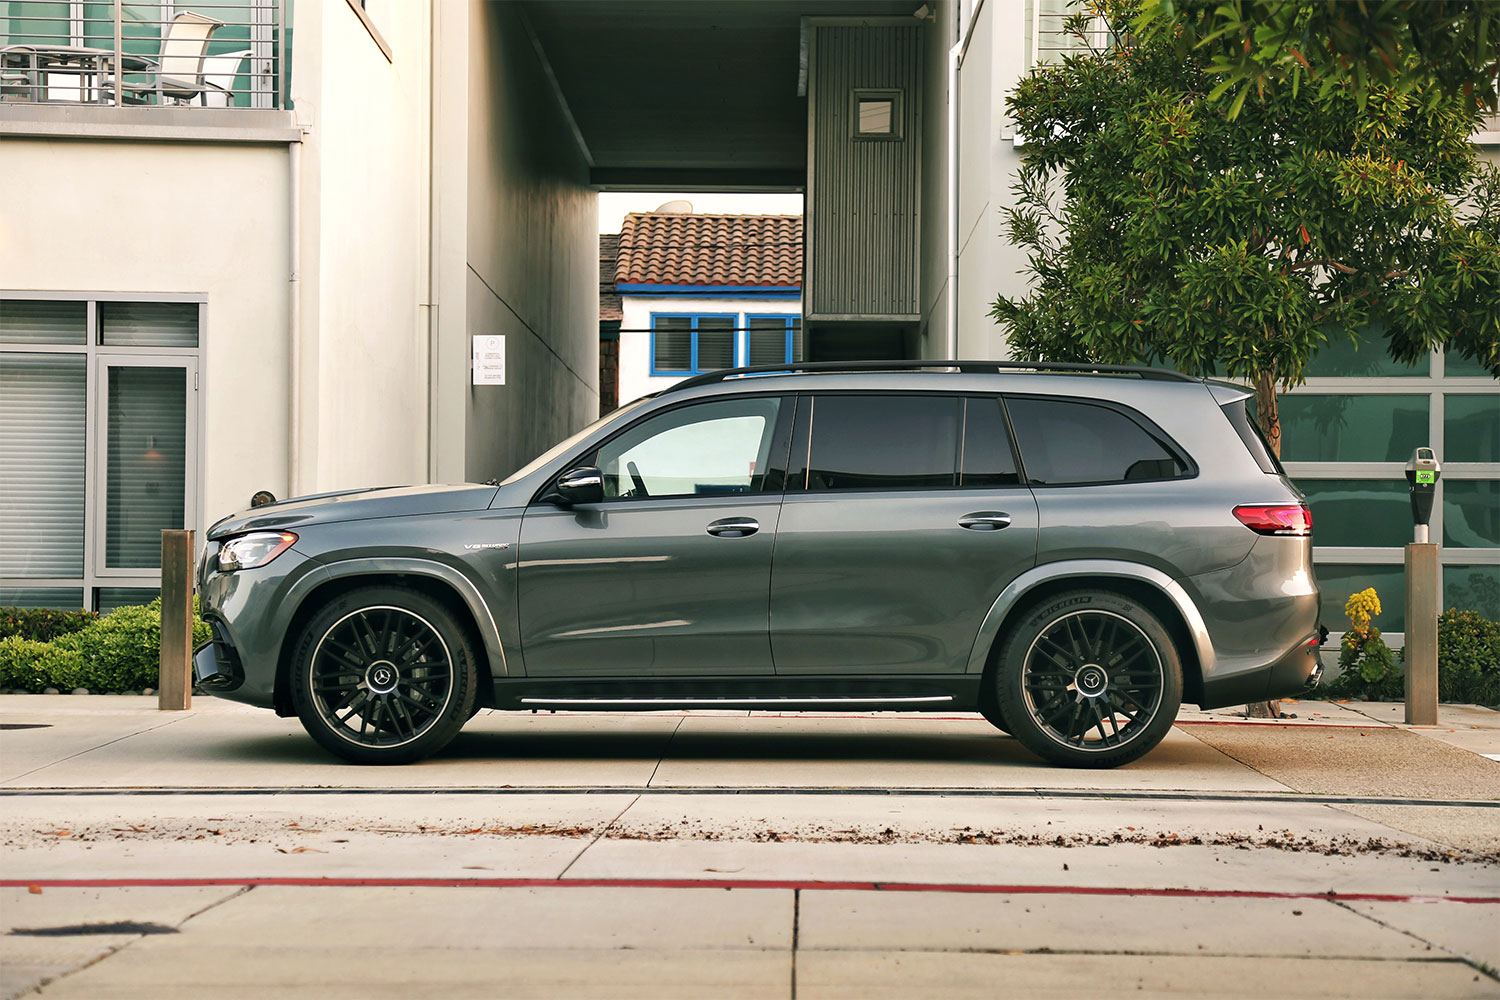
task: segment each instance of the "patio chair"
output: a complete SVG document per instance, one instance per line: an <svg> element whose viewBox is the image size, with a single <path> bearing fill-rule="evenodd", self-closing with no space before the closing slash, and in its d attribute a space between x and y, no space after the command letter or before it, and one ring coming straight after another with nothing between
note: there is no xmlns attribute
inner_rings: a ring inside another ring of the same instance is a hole
<svg viewBox="0 0 1500 1000"><path fill-rule="evenodd" d="M240 65L253 54L251 49L204 56L202 71L203 89L200 96L200 103L206 107L231 107L234 103L234 81L240 74Z"/></svg>
<svg viewBox="0 0 1500 1000"><path fill-rule="evenodd" d="M150 84L122 83L122 90L141 99L154 93L159 105L169 98L183 104L204 92L204 64L206 49L213 34L224 23L193 11L181 11L173 17L162 40L159 58L141 71L153 78ZM112 97L115 80L110 78L100 80L100 95L106 99Z"/></svg>
<svg viewBox="0 0 1500 1000"><path fill-rule="evenodd" d="M34 101L38 99L40 89L37 85L29 66L32 48L26 45L11 45L0 49L0 100L12 99Z"/></svg>

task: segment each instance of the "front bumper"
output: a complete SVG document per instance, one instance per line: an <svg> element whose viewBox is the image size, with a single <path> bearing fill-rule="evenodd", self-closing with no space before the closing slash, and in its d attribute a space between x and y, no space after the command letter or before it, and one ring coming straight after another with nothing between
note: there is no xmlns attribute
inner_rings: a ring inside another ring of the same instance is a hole
<svg viewBox="0 0 1500 1000"><path fill-rule="evenodd" d="M245 679L244 669L237 650L221 622L210 619L209 624L213 632L213 639L195 649L193 659L193 673L196 686L209 693L221 694L233 691L241 687Z"/></svg>

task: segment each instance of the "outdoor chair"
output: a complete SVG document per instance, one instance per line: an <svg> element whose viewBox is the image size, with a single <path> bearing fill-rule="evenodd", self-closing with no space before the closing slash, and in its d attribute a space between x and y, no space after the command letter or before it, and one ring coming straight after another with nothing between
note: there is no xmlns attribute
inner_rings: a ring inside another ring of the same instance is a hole
<svg viewBox="0 0 1500 1000"><path fill-rule="evenodd" d="M125 80L120 86L123 92L143 102L149 95L155 95L157 104L165 103L169 98L179 103L185 103L205 92L204 67L206 50L213 33L224 23L193 11L181 11L173 17L162 40L158 61L148 63L141 71L152 80L146 84L133 84ZM107 100L112 96L115 83L113 78L100 81L101 96Z"/></svg>
<svg viewBox="0 0 1500 1000"><path fill-rule="evenodd" d="M13 45L0 50L0 101L10 97L26 100L35 100L37 88L29 71L22 64L30 58L31 46Z"/></svg>
<svg viewBox="0 0 1500 1000"><path fill-rule="evenodd" d="M239 76L242 63L252 55L252 49L204 56L202 72L203 87L199 102L206 107L231 107L234 103L234 81Z"/></svg>

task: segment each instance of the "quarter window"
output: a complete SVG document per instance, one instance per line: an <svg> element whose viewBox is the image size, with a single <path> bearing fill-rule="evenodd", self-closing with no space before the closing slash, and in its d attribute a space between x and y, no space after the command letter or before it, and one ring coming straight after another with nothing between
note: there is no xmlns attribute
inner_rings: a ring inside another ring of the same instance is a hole
<svg viewBox="0 0 1500 1000"><path fill-rule="evenodd" d="M807 488L811 490L951 487L955 485L961 400L954 397L910 395L849 395L819 395L813 400Z"/></svg>
<svg viewBox="0 0 1500 1000"><path fill-rule="evenodd" d="M605 498L649 498L734 495L760 492L764 487L780 406L778 397L719 400L675 409L643 421L602 446L595 461L603 473Z"/></svg>
<svg viewBox="0 0 1500 1000"><path fill-rule="evenodd" d="M1170 479L1187 475L1189 470L1172 449L1136 421L1116 408L1071 400L1010 397L1006 401L1028 481L1043 485L1060 485Z"/></svg>
<svg viewBox="0 0 1500 1000"><path fill-rule="evenodd" d="M960 485L968 487L1018 486L1019 479L999 399L995 397L975 397L965 400L964 441L961 466Z"/></svg>

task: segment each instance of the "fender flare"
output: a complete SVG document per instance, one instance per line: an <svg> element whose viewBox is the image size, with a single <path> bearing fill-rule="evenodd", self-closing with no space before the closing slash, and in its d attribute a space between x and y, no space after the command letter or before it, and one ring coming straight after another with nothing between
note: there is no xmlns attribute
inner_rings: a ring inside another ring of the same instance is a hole
<svg viewBox="0 0 1500 1000"><path fill-rule="evenodd" d="M983 673L990 651L1007 616L1036 586L1059 580L1076 578L1081 582L1101 578L1123 578L1147 584L1165 596L1179 612L1186 624L1204 677L1211 676L1216 662L1216 655L1204 620L1191 597L1179 583L1160 570L1141 564L1120 560L1087 559L1052 562L1039 565L1021 574L1002 590L983 620L972 647L966 673Z"/></svg>
<svg viewBox="0 0 1500 1000"><path fill-rule="evenodd" d="M465 575L451 566L428 560L399 557L362 557L353 559L323 563L325 572L318 584L362 576L383 575L421 576L445 583L458 593L475 621L491 665L491 676L497 678L510 676L506 654L493 614L474 583Z"/></svg>

